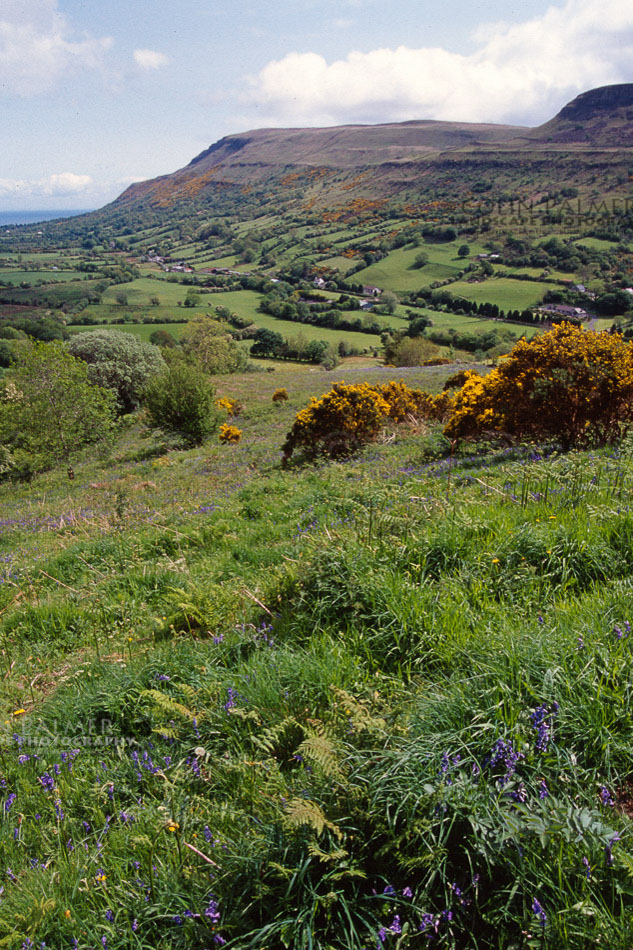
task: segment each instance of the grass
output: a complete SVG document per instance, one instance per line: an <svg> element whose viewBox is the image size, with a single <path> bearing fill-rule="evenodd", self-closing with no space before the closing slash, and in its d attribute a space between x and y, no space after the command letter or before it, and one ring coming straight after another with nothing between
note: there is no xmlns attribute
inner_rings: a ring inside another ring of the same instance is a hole
<svg viewBox="0 0 633 950"><path fill-rule="evenodd" d="M446 288L454 295L478 302L489 302L497 304L503 310L525 309L540 302L547 291L556 286L545 282L516 280L509 278L496 278L492 277L478 283L470 283L466 281L458 281L451 284Z"/></svg>
<svg viewBox="0 0 633 950"><path fill-rule="evenodd" d="M10 282L16 285L24 282L33 285L40 282L44 283L53 282L58 282L70 280L82 280L86 275L77 271L65 270L49 270L43 269L34 271L0 268L0 281L6 282Z"/></svg>
<svg viewBox="0 0 633 950"><path fill-rule="evenodd" d="M406 945L405 937L457 948L609 946L623 950L631 945L630 689L633 539L631 447L565 455L531 446L502 449L466 446L451 455L439 431L399 431L346 462L280 469L279 447L296 411L338 379L385 381L394 370L349 365L334 372L280 366L273 372L217 379L218 393L240 398L242 442L177 452L131 423L104 454L76 459L74 482L61 469L36 478L31 485L0 485L0 607L3 782L0 845L4 874L0 934L8 946L151 947L352 948ZM396 371L410 384L438 390L455 366ZM289 402L274 406L271 392L286 386Z"/></svg>
<svg viewBox="0 0 633 950"><path fill-rule="evenodd" d="M127 295L128 303L132 305L150 306L152 296L158 297L161 305L173 307L177 305L178 301L183 302L189 288L176 282L165 279L153 279L145 277L136 279L121 285L110 285L103 294L103 304L115 305L117 294L123 293Z"/></svg>

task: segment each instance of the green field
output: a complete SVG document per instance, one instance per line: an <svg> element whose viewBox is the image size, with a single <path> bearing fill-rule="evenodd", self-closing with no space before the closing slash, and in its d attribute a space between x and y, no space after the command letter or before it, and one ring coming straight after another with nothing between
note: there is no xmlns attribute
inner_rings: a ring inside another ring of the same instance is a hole
<svg viewBox="0 0 633 950"><path fill-rule="evenodd" d="M544 294L551 289L555 289L556 285L543 282L514 280L510 278L489 278L478 283L470 283L466 281L458 281L447 286L446 290L456 296L460 296L478 303L485 302L495 303L502 309L506 310L515 309L522 310L535 305L542 300Z"/></svg>
<svg viewBox="0 0 633 950"><path fill-rule="evenodd" d="M384 289L403 292L415 291L428 286L434 282L454 277L471 263L475 255L485 250L481 245L474 243L469 245L471 249L469 257L464 259L458 258L457 251L462 241L445 244L425 244L412 248L399 248L392 251L385 258L353 275L350 279L355 282L374 285ZM421 268L414 268L416 256L423 252L428 256L429 262Z"/></svg>
<svg viewBox="0 0 633 950"><path fill-rule="evenodd" d="M253 291L243 290L212 295L214 306L226 306L233 312L248 319L258 327L274 330L286 338L301 336L308 340L319 339L335 345L344 340L361 350L374 346L380 346L380 337L370 334L323 328L278 318L258 311L257 307L261 296ZM352 316L358 316L357 311Z"/></svg>
<svg viewBox="0 0 633 950"><path fill-rule="evenodd" d="M60 282L84 279L87 275L82 272L71 270L28 270L8 269L0 268L0 282L10 282L16 285L24 282L32 285L42 282L46 283L53 282Z"/></svg>
<svg viewBox="0 0 633 950"><path fill-rule="evenodd" d="M167 279L142 277L123 284L117 284L109 286L103 295L103 304L116 305L116 296L120 293L127 294L129 305L144 306L150 306L150 299L154 296L159 298L161 305L171 306L177 306L178 302L184 302L189 287L176 281L171 281ZM201 304L205 307L211 299L211 295L201 295ZM197 288L191 288L197 292Z"/></svg>

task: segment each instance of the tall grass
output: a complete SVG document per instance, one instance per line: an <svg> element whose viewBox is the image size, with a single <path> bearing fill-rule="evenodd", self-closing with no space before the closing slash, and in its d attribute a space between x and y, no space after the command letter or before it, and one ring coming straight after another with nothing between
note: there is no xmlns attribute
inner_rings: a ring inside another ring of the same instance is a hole
<svg viewBox="0 0 633 950"><path fill-rule="evenodd" d="M267 407L248 410L262 448L257 457L236 447L232 486L214 474L204 504L198 467L209 467L214 451L165 455L166 463L134 463L133 479L152 471L152 514L131 505L127 516L117 516L115 492L103 504L103 516L60 526L56 506L78 505L61 479L47 476L47 494L24 517L37 528L7 527L16 543L0 592L2 730L0 734L0 938L7 947L273 948L544 947L630 947L633 856L628 822L633 808L631 707L633 526L628 448L563 456L534 447L442 457L438 438L404 438L346 463L282 472L272 460L278 418ZM85 459L87 483L105 474L107 462ZM57 526L40 530L46 503Z"/></svg>

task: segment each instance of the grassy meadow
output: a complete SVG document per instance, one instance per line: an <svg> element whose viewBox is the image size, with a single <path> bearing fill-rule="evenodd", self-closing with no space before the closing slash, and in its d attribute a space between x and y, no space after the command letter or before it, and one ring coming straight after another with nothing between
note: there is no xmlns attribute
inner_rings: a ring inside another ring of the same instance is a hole
<svg viewBox="0 0 633 950"><path fill-rule="evenodd" d="M2 785L0 941L7 947L204 948L486 948L631 947L632 931L631 751L632 481L631 445L565 455L544 446L450 446L437 428L391 430L356 457L342 462L280 467L280 447L296 412L338 380L385 382L395 371L351 362L331 373L306 367L217 378L217 394L240 399L241 443L179 450L129 418L101 454L87 451L74 462L74 481L60 468L24 484L0 484L0 584ZM395 370L408 384L438 391L457 366ZM272 393L287 387L288 402L273 405Z"/></svg>

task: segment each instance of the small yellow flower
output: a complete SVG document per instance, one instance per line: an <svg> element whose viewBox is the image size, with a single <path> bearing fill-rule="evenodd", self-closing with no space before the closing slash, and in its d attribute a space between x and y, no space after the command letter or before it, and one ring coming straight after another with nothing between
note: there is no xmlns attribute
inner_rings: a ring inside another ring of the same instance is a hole
<svg viewBox="0 0 633 950"><path fill-rule="evenodd" d="M16 710L13 712L13 716L18 716L26 713L25 709L21 708L17 710Z"/></svg>
<svg viewBox="0 0 633 950"><path fill-rule="evenodd" d="M70 918L71 916L71 911L68 909L66 909L64 913L64 915L66 918Z"/></svg>
<svg viewBox="0 0 633 950"><path fill-rule="evenodd" d="M492 561L493 564L497 564L500 563L498 558L493 558Z"/></svg>
<svg viewBox="0 0 633 950"><path fill-rule="evenodd" d="M106 876L105 872L100 874L96 875L96 881L102 883L106 881Z"/></svg>
<svg viewBox="0 0 633 950"><path fill-rule="evenodd" d="M176 821L171 820L167 826L167 830L172 833L178 830L179 829L179 825Z"/></svg>

